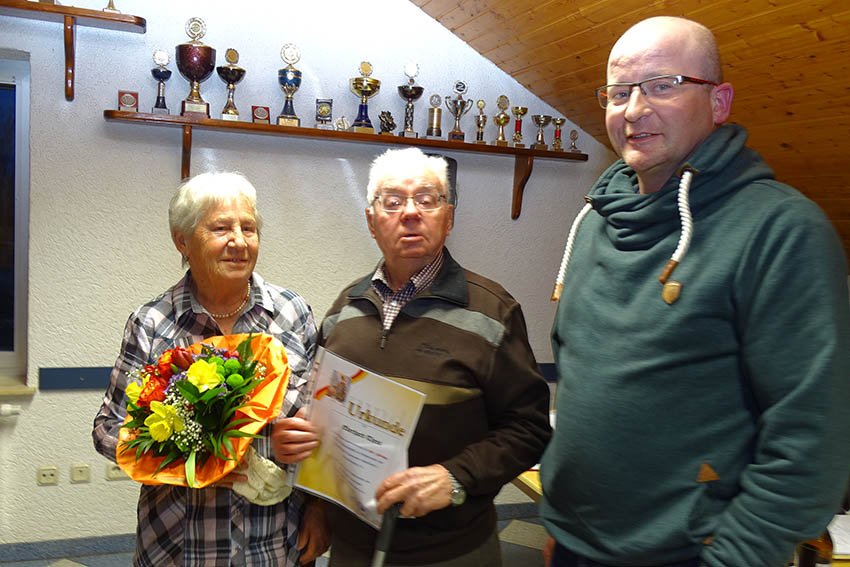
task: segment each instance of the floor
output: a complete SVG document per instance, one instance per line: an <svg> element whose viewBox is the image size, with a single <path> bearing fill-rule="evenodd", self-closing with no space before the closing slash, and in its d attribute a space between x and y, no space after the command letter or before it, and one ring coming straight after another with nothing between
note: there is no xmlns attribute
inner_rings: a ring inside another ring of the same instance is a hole
<svg viewBox="0 0 850 567"><path fill-rule="evenodd" d="M546 538L545 531L536 516L537 508L529 498L512 485L506 485L496 499L497 511L499 515L499 527L504 567L534 567L543 566L541 550ZM61 558L54 552L50 553L51 557L16 557L11 560L3 560L0 556L0 567L122 567L131 565L132 554L129 550L120 552L98 553L95 544L92 550L86 554L70 555ZM327 559L323 557L316 561L317 567L327 567Z"/></svg>

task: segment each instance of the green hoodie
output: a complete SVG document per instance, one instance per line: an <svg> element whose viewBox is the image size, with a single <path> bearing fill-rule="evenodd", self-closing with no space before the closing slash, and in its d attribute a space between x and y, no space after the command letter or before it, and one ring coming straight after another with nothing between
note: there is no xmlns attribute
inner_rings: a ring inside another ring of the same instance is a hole
<svg viewBox="0 0 850 567"><path fill-rule="evenodd" d="M556 430L542 460L543 501L540 509L547 529L561 545L591 559L610 565L650 565L700 556L706 564L719 567L776 567L787 563L796 542L820 534L836 509L850 472L850 316L847 288L847 267L838 236L819 208L792 188L778 182L757 153L745 147L746 130L731 123L716 130L685 160L698 171L689 190L694 229L690 248L671 278L682 283L681 297L670 305L663 300L658 276L678 244L680 229L675 176L658 193L640 195L635 173L620 159L602 174L588 196L594 209L579 227L553 329L553 350L559 373Z"/></svg>

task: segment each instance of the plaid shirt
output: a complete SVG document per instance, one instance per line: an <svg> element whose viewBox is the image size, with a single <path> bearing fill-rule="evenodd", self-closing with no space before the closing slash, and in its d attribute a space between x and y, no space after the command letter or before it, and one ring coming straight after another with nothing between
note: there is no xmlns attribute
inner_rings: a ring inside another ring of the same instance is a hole
<svg viewBox="0 0 850 567"><path fill-rule="evenodd" d="M427 288L435 279L443 263L443 254L442 249L437 257L431 262L416 272L411 277L397 292L390 287L385 271L385 262L382 262L375 272L372 281L372 286L378 294L383 303L383 334L387 334L399 313L406 303L410 301L418 292Z"/></svg>
<svg viewBox="0 0 850 567"><path fill-rule="evenodd" d="M137 544L133 566L218 567L233 566L260 567L297 564L299 552L295 547L304 500L296 491L282 503L272 506L256 506L228 489L220 488L191 489L169 485L141 486L138 508ZM183 279L163 294L137 309L127 322L120 354L114 366L102 405L94 421L93 436L96 451L115 462L119 430L126 416L125 388L128 382L127 372L154 361L167 349L196 343L208 337L223 334L217 323L199 304L192 293L191 274L187 272ZM281 415L301 405L316 347L316 329L311 309L301 297L291 291L265 282L255 273L252 278L251 295L248 307L234 324L233 333L261 332L275 336L283 343L292 372ZM264 437L253 440L253 447L263 456L272 458L268 436L271 430L270 424L260 432Z"/></svg>

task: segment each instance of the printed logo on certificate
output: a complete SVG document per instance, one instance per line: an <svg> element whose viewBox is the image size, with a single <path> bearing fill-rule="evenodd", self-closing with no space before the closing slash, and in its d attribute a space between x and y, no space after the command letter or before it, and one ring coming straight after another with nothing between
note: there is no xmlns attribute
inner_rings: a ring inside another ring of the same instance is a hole
<svg viewBox="0 0 850 567"><path fill-rule="evenodd" d="M382 521L377 512L374 495L377 487L384 478L407 468L407 451L425 400L425 394L361 367L320 347L313 366L310 380L312 395L309 418L321 431L320 445L309 458L298 464L295 484L306 491L341 505L377 529Z"/></svg>

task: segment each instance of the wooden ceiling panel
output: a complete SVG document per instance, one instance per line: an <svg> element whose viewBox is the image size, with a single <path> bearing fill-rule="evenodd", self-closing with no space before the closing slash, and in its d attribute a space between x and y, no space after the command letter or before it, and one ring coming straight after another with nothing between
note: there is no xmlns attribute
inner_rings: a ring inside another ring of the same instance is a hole
<svg viewBox="0 0 850 567"><path fill-rule="evenodd" d="M610 147L604 125L604 113L595 100L594 89L604 83L608 52L616 39L632 24L654 15L685 16L709 26L717 37L726 78L735 88L732 119L745 125L750 132L749 145L761 153L781 181L789 182L821 205L835 224L850 255L850 116L846 109L850 107L850 4L843 0L571 0L411 0L593 138Z"/></svg>

